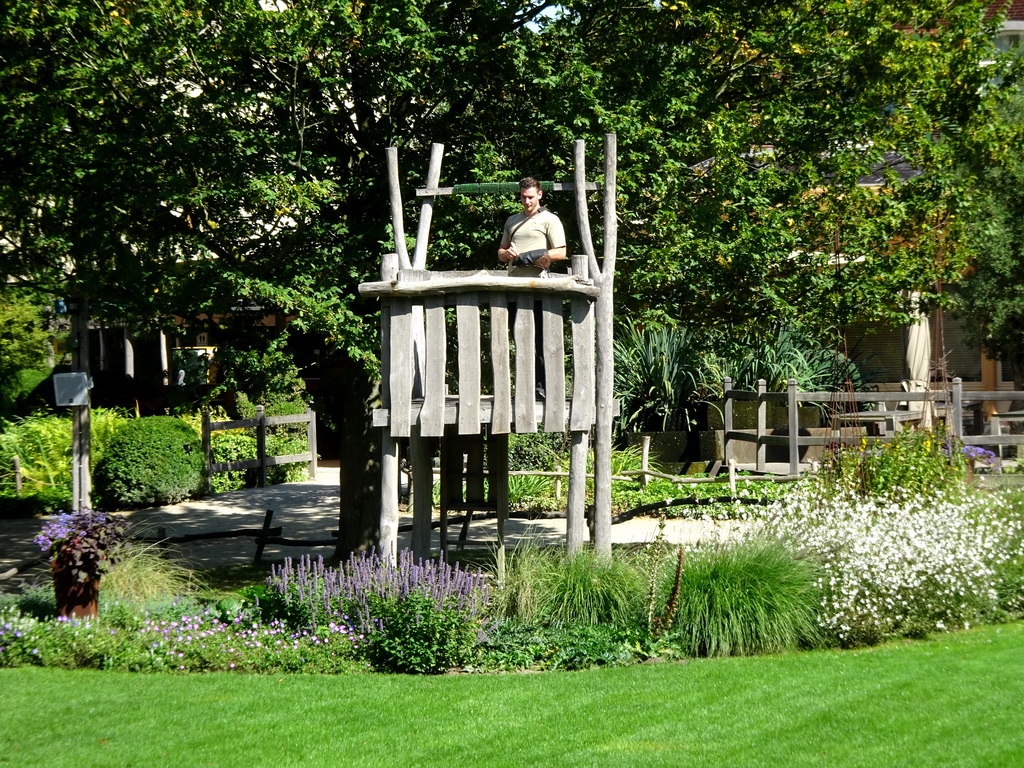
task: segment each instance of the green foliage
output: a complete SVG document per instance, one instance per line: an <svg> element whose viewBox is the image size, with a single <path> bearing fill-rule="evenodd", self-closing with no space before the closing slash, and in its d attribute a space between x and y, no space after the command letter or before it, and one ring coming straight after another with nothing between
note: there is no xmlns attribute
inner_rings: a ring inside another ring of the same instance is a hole
<svg viewBox="0 0 1024 768"><path fill-rule="evenodd" d="M296 455L307 451L308 447L304 427L302 437L286 434L272 434L268 436L267 443L268 453L275 456ZM279 464L268 469L268 483L275 484L293 482L299 482L308 479L307 469L308 464L304 462Z"/></svg>
<svg viewBox="0 0 1024 768"><path fill-rule="evenodd" d="M509 560L505 582L500 585L494 598L495 610L500 617L513 618L529 623L536 622L557 626L589 626L605 624L623 627L633 626L639 620L643 589L641 576L629 563L620 559L607 560L588 549L570 558L560 551L526 547L515 551Z"/></svg>
<svg viewBox="0 0 1024 768"><path fill-rule="evenodd" d="M134 542L121 551L117 563L103 576L101 592L102 599L106 601L125 601L135 603L142 603L170 596L182 597L196 593L202 584L193 571L170 557L161 547Z"/></svg>
<svg viewBox="0 0 1024 768"><path fill-rule="evenodd" d="M35 303L9 290L0 290L0 418L8 418L16 412L24 397L45 379L50 369L48 358L51 353L50 335L43 327L40 309Z"/></svg>
<svg viewBox="0 0 1024 768"><path fill-rule="evenodd" d="M510 475L508 479L508 496L510 507L517 510L544 509L550 509L555 507L557 503L554 498L554 478L534 475Z"/></svg>
<svg viewBox="0 0 1024 768"><path fill-rule="evenodd" d="M28 518L40 515L51 515L71 507L72 501L70 488L62 487L58 488L43 488L18 495L13 489L0 489L0 519Z"/></svg>
<svg viewBox="0 0 1024 768"><path fill-rule="evenodd" d="M72 483L72 433L70 417L59 415L37 414L4 423L0 439L0 489L6 498L12 498L15 489L14 458L18 458L21 465L24 502L10 501L10 506L36 509L40 512L52 512L69 506ZM90 457L94 467L101 460L115 432L128 418L122 410L97 408L90 411Z"/></svg>
<svg viewBox="0 0 1024 768"><path fill-rule="evenodd" d="M708 378L706 351L693 334L684 328L677 329L661 326L638 328L631 326L617 336L614 342L616 393L623 400L621 426L625 431L688 430L691 419L689 412L695 401L705 397Z"/></svg>
<svg viewBox="0 0 1024 768"><path fill-rule="evenodd" d="M839 349L823 347L822 343L792 328L782 328L775 333L762 336L752 335L733 344L731 349L724 352L720 360L718 381L727 376L732 378L734 389L756 390L758 379L765 379L767 391L785 391L789 379L796 379L798 388L803 391L843 391L851 388L856 391L863 389L864 380L856 364Z"/></svg>
<svg viewBox="0 0 1024 768"><path fill-rule="evenodd" d="M385 146L400 147L402 188L420 186L432 140L449 145L445 176L460 181L505 181L530 172L546 180L567 178L569 140L618 132L620 146L620 300L643 314L697 317L724 326L802 320L809 327L844 325L855 315L906 316L903 293L960 273L962 227L948 209L969 200L950 170L956 158L982 154L996 143L989 119L1001 66L980 67L993 53L982 3L825 1L808 13L800 3L770 4L752 15L742 3L644 4L626 13L613 4L573 1L549 18L549 5L521 0L500 4L375 2L358 5L319 0L268 13L247 0L184 7L178 0L154 0L102 13L85 0L58 3L14 0L0 10L5 37L0 132L0 227L11 236L2 256L4 274L51 292L90 296L98 317L195 317L201 307L215 331L251 329L266 313L289 316L299 328L325 331L345 352L363 360L376 354L375 326L356 305L355 284L374 274L389 236L380 153ZM439 199L431 257L440 268L491 263L500 222L513 200ZM881 195L856 185L896 150L926 175L903 185L885 170Z"/></svg>
<svg viewBox="0 0 1024 768"><path fill-rule="evenodd" d="M819 635L817 616L820 594L817 568L813 562L795 555L792 550L775 541L751 539L744 541L708 545L687 553L678 594L678 607L672 627L665 633L665 638L685 654L695 656L730 656L777 652L816 642ZM667 599L675 579L675 560L667 560L661 593Z"/></svg>
<svg viewBox="0 0 1024 768"><path fill-rule="evenodd" d="M508 450L510 471L526 471L530 470L551 471L559 457L564 455L568 448L567 437L564 433L548 432L536 433L513 433L509 435L509 445Z"/></svg>
<svg viewBox="0 0 1024 768"><path fill-rule="evenodd" d="M635 662L637 655L636 650L620 628L601 625L550 626L525 624L515 621L504 621L489 631L480 645L473 663L474 668L484 671L549 670L577 670L600 666L619 666Z"/></svg>
<svg viewBox="0 0 1024 768"><path fill-rule="evenodd" d="M242 430L213 432L211 436L211 454L213 463L236 461L253 460L257 458L257 442L255 437ZM218 493L255 486L255 470L234 470L228 472L214 473L210 479L211 491Z"/></svg>
<svg viewBox="0 0 1024 768"><path fill-rule="evenodd" d="M817 475L812 482L825 494L842 494L848 492L867 498L873 497L902 500L963 490L967 465L961 444L939 426L932 429L907 428L899 432L887 443L863 438L859 446L836 445L828 452Z"/></svg>
<svg viewBox="0 0 1024 768"><path fill-rule="evenodd" d="M379 631L369 634L360 651L380 671L402 673L437 674L461 665L470 659L477 641L477 626L467 620L462 610L437 608L430 596L415 590L403 598L373 595L368 598L368 607L371 613L380 623Z"/></svg>
<svg viewBox="0 0 1024 768"><path fill-rule="evenodd" d="M1010 363L1016 390L1024 389L1024 278L1024 159L1019 150L1024 137L1024 97L1019 93L1000 110L998 125L1011 136L1015 149L998 154L990 164L969 170L979 174L979 203L971 219L971 231L976 254L969 277L958 290L961 311L966 321L964 325L975 342L980 342L991 356Z"/></svg>
<svg viewBox="0 0 1024 768"><path fill-rule="evenodd" d="M126 506L133 507L176 503L192 497L204 488L204 459L198 437L191 427L180 420L169 416L155 416L128 421L116 432L104 457L99 463L95 472L96 492L102 504L108 507Z"/></svg>

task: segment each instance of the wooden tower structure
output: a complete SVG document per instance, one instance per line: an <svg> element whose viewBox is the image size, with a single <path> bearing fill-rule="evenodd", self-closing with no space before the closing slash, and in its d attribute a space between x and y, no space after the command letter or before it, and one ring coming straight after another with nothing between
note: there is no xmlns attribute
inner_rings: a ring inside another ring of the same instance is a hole
<svg viewBox="0 0 1024 768"><path fill-rule="evenodd" d="M360 284L360 294L381 299L382 407L373 411L373 425L382 428L381 547L385 555L396 555L399 511L399 443L407 438L413 485L412 549L417 557L430 557L433 513L433 457L439 448L441 480L441 551L448 550L448 512L497 512L499 570L504 566L504 521L508 514L508 434L567 430L572 434L567 503L567 548L577 552L589 540L586 518L586 460L593 429L595 460L593 543L598 552L611 556L611 430L613 414L612 299L616 246L616 136L606 135L603 183L586 182L584 141L575 141L573 181L541 184L543 188L573 193L583 254L572 256L570 274L539 278L510 277L504 270L434 271L427 269L427 248L435 198L440 195L515 193L519 184L468 184L439 187L444 146L433 144L425 187L415 191L422 203L413 253L407 250L396 148L387 148L390 204L396 251L383 257L380 281ZM586 197L595 190L602 193L604 240L600 263L594 248ZM543 358L546 398L535 397L536 357ZM510 307L541 307L541 311L519 311L510 328ZM535 313L541 317L541 329L534 331Z"/></svg>

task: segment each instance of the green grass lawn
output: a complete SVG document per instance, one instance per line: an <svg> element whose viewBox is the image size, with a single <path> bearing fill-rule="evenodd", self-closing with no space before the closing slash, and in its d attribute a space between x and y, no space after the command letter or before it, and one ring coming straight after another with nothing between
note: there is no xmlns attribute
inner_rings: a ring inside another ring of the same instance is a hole
<svg viewBox="0 0 1024 768"><path fill-rule="evenodd" d="M0 671L4 715L0 733L0 766L286 766L297 765L436 766L1024 766L1024 623L857 651L798 653L782 656L670 663L572 673L416 677L367 675L341 676L146 675L26 668Z"/></svg>

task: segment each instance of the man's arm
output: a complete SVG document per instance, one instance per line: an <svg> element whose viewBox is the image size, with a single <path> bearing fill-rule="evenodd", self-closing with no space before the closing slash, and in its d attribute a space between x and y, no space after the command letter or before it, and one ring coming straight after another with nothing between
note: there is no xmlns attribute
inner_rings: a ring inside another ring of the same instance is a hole
<svg viewBox="0 0 1024 768"><path fill-rule="evenodd" d="M567 259L567 249L565 245L548 249L545 255L535 260L534 265L544 269L549 268L554 261L559 261Z"/></svg>

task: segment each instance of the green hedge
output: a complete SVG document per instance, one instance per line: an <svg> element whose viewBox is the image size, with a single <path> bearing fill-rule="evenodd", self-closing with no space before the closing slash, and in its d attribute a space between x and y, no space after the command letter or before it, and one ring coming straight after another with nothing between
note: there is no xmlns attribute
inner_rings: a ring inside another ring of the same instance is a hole
<svg viewBox="0 0 1024 768"><path fill-rule="evenodd" d="M199 438L191 427L177 418L166 416L139 418L126 423L114 435L106 454L97 467L95 475L96 494L100 507L111 508L172 504L198 495L204 487L204 459Z"/></svg>

